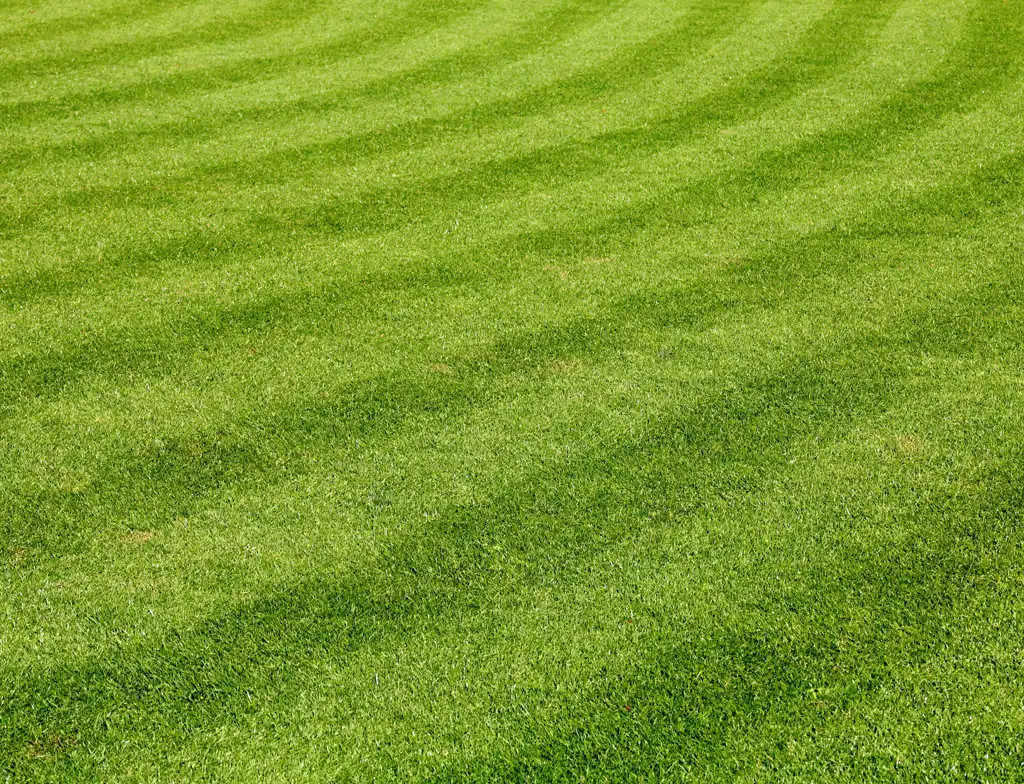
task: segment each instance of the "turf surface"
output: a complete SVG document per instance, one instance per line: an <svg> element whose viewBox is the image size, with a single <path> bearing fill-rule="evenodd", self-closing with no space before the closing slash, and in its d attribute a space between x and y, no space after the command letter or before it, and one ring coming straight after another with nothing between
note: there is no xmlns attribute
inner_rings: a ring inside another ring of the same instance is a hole
<svg viewBox="0 0 1024 784"><path fill-rule="evenodd" d="M1024 8L1018 0L478 0L189 0L8 0L0 19L0 781L57 781L1024 781Z"/></svg>

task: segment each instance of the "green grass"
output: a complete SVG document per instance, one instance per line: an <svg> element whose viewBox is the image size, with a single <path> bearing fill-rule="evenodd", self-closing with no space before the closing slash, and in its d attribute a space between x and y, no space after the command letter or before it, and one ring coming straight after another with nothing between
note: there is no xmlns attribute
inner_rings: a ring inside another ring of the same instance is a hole
<svg viewBox="0 0 1024 784"><path fill-rule="evenodd" d="M9 0L0 12L0 782L649 781L708 782L1024 782L1024 9L1018 0L448 0L220 0Z"/></svg>

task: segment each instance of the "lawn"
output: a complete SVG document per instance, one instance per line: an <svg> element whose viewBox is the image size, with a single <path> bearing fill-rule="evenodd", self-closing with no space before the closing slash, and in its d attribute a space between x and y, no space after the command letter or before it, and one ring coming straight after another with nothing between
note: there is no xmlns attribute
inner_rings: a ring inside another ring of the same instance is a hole
<svg viewBox="0 0 1024 784"><path fill-rule="evenodd" d="M6 0L0 21L0 782L366 782L371 781L1024 782L1024 4L1003 0Z"/></svg>

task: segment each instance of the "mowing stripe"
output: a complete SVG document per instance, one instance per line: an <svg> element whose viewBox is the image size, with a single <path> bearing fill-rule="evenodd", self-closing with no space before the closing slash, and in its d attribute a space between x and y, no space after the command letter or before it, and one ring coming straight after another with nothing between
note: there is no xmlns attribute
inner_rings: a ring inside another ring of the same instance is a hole
<svg viewBox="0 0 1024 784"><path fill-rule="evenodd" d="M1019 527L1024 253L1024 14L1003 0L683 0L601 0L186 3L49 0L0 10L0 673L0 781L651 780L895 781L1019 779L1022 586Z"/></svg>

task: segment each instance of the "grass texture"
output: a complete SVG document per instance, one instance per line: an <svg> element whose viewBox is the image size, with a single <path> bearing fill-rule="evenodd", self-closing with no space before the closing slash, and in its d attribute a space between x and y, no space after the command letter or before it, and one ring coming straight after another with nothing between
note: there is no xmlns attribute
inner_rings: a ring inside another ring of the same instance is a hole
<svg viewBox="0 0 1024 784"><path fill-rule="evenodd" d="M1019 0L163 0L8 0L0 15L0 782L343 782L347 781L1024 782L1024 7Z"/></svg>

